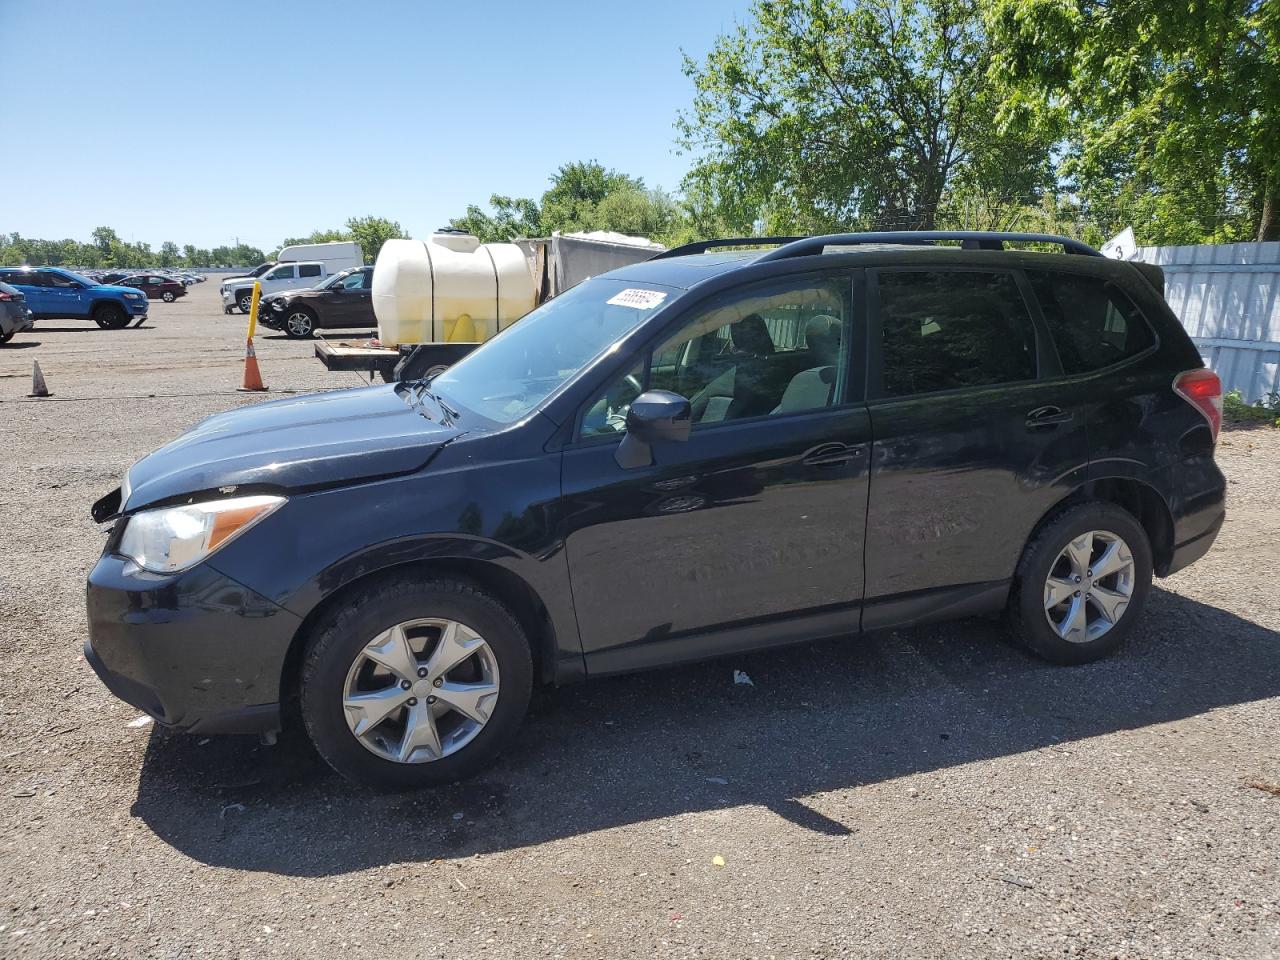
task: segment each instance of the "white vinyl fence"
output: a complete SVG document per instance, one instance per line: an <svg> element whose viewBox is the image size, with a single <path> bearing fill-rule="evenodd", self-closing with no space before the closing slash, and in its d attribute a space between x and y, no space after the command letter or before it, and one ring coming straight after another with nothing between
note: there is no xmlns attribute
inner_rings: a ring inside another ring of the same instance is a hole
<svg viewBox="0 0 1280 960"><path fill-rule="evenodd" d="M1256 402L1280 390L1280 242L1138 248L1136 259L1161 266L1165 273L1165 297L1209 365L1219 376L1226 390L1240 390L1246 402Z"/></svg>

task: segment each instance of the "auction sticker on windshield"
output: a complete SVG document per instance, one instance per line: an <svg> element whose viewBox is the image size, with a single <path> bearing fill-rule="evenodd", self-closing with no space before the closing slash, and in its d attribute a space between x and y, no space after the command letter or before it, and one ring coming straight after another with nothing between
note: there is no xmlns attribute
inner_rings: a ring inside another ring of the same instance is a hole
<svg viewBox="0 0 1280 960"><path fill-rule="evenodd" d="M607 301L608 304L630 307L639 310L646 310L654 308L660 304L667 296L666 292L634 288L629 288L622 291Z"/></svg>

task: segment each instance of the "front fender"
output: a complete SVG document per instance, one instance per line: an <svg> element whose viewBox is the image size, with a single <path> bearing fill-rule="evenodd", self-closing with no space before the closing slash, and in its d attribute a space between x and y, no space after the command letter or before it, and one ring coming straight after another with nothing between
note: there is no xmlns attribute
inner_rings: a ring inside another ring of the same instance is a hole
<svg viewBox="0 0 1280 960"><path fill-rule="evenodd" d="M460 454L455 465L394 478L292 496L289 503L242 537L235 540L206 561L221 573L247 585L304 620L324 602L358 580L409 565L431 563L437 570L450 564L493 566L520 580L545 608L556 642L555 660L581 659L582 649L570 592L568 566L563 546L547 519L550 506L559 495L559 457L545 455L477 466Z"/></svg>

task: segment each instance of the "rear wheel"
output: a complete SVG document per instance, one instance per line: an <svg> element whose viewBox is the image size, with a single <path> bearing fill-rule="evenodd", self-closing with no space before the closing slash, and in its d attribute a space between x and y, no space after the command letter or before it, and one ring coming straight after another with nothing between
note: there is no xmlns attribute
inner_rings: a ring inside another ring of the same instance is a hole
<svg viewBox="0 0 1280 960"><path fill-rule="evenodd" d="M287 335L292 338L306 338L311 337L314 331L315 319L309 310L299 307L288 309L283 327Z"/></svg>
<svg viewBox="0 0 1280 960"><path fill-rule="evenodd" d="M94 308L92 315L93 320L101 329L123 329L129 324L129 316L118 304L110 303L103 303Z"/></svg>
<svg viewBox="0 0 1280 960"><path fill-rule="evenodd" d="M1062 664L1080 664L1097 660L1115 650L1135 627L1150 588L1152 573L1151 547L1144 528L1130 513L1108 502L1091 502L1069 508L1045 526L1025 548L1010 599L1010 620L1015 637L1027 648L1045 659Z"/></svg>
<svg viewBox="0 0 1280 960"><path fill-rule="evenodd" d="M528 642L520 625L500 601L470 583L449 579L420 580L402 575L359 589L315 627L302 667L301 706L305 726L318 751L332 767L352 781L382 788L401 789L447 783L470 775L489 764L514 735L527 709L532 687L532 659Z"/></svg>
<svg viewBox="0 0 1280 960"><path fill-rule="evenodd" d="M176 299L175 294L171 291L164 291L162 294L162 298L165 302L172 303Z"/></svg>

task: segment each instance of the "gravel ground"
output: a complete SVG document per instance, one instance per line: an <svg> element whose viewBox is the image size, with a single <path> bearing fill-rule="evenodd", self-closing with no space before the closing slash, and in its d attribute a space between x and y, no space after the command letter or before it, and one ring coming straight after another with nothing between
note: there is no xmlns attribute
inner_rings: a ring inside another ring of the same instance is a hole
<svg viewBox="0 0 1280 960"><path fill-rule="evenodd" d="M1136 638L1112 660L1072 670L1043 665L1010 648L991 622L971 621L580 685L541 696L516 746L498 766L471 783L414 795L379 796L342 783L294 736L269 749L248 738L166 738L105 692L79 654L85 630L82 584L103 543L87 509L134 460L210 413L260 398L238 394L245 318L222 316L212 280L175 305L157 303L143 328L108 333L78 322L46 322L0 351L0 708L0 957L893 957L1280 957L1280 795L1262 788L1280 783L1280 431L1227 432L1218 456L1231 481L1229 521L1211 554L1193 568L1157 585ZM355 376L326 374L305 344L265 337L256 346L271 395L355 384ZM39 358L56 400L27 402L31 360ZM734 668L748 672L754 686L733 684Z"/></svg>

